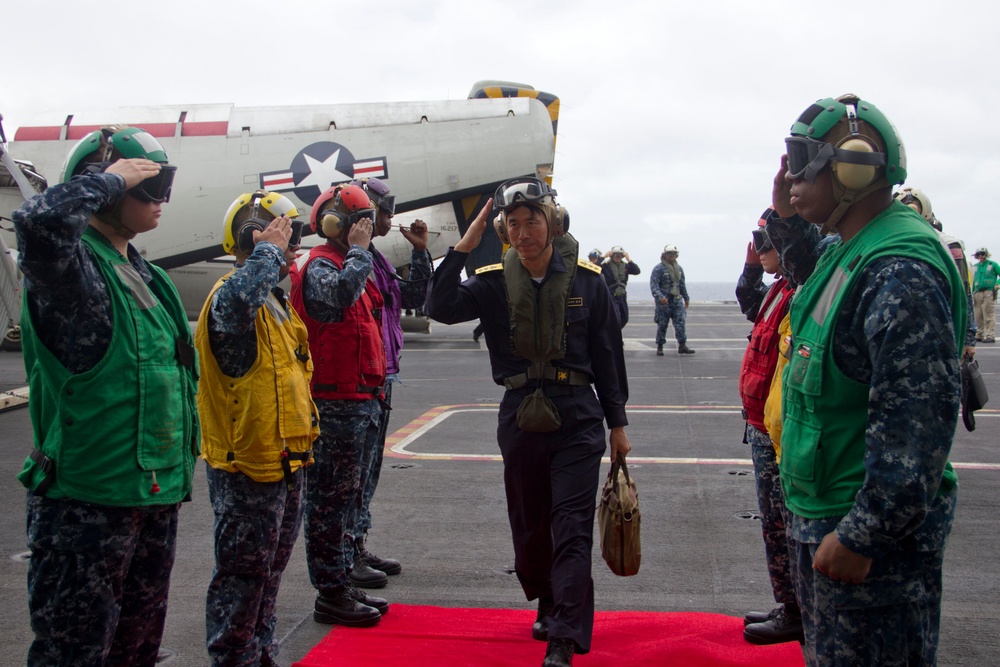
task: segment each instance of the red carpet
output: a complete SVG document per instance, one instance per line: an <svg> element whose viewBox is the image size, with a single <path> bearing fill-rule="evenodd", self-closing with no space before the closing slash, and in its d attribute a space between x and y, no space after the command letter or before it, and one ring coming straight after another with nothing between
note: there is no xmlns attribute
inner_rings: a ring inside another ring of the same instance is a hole
<svg viewBox="0 0 1000 667"><path fill-rule="evenodd" d="M292 667L331 667L343 665L377 665L381 667L416 667L427 666L474 667L540 665L544 657L545 644L531 639L530 630L535 614L533 610L447 608L393 604L389 613L374 628L360 629L336 627L306 656ZM796 667L804 664L799 643L762 647L751 645L742 639L743 618L703 613L627 612L596 612L592 652L574 657L573 666L589 667L633 665L710 666L739 666Z"/></svg>

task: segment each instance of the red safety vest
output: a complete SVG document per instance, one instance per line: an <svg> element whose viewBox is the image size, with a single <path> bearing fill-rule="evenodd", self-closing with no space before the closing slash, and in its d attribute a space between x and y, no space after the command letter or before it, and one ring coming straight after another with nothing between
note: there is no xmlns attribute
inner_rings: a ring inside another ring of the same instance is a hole
<svg viewBox="0 0 1000 667"><path fill-rule="evenodd" d="M764 432L764 409L778 357L779 326L788 308L794 289L782 276L774 283L763 301L753 327L749 343L743 358L739 388L747 422Z"/></svg>
<svg viewBox="0 0 1000 667"><path fill-rule="evenodd" d="M346 252L328 242L312 249L291 267L289 274L291 282L290 302L306 325L314 367L311 386L313 398L335 400L368 400L382 396L386 375L386 360L381 327L383 299L375 282L369 277L361 296L351 307L343 309L341 319L333 322L321 322L309 316L306 311L302 290L302 281L310 263L319 256L329 260L339 269L343 269Z"/></svg>

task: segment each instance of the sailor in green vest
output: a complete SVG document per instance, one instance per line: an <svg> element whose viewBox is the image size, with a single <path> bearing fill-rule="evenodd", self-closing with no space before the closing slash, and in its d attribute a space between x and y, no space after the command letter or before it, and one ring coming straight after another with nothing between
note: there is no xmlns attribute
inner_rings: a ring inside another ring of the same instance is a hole
<svg viewBox="0 0 1000 667"><path fill-rule="evenodd" d="M90 132L74 146L66 161L62 181L27 202L13 215L25 287L22 316L24 359L30 386L34 446L18 478L27 489L27 534L31 555L28 577L29 611L35 638L28 652L27 665L155 665L163 631L180 502L189 500L200 439L195 402L197 362L188 321L176 290L164 271L146 262L129 240L158 226L163 203L168 202L174 171L159 141L139 127L111 126Z"/></svg>
<svg viewBox="0 0 1000 667"><path fill-rule="evenodd" d="M625 431L628 390L621 334L608 288L597 265L578 257L578 243L566 232L568 215L555 201L555 191L538 178L522 178L502 184L431 278L424 311L432 318L447 324L482 319L495 383L507 387L498 414L498 444L504 460L504 479L515 557L515 571L528 600L538 600L538 611L531 636L548 642L544 667L567 667L575 654L590 650L594 617L594 590L591 568L595 506L601 460L610 443L610 457L625 456L631 448ZM499 238L511 246L500 263L480 268L473 277L461 283L461 271L469 253L479 245L493 200L502 213L494 224Z"/></svg>
<svg viewBox="0 0 1000 667"><path fill-rule="evenodd" d="M788 537L792 570L805 633L804 653L807 665L935 664L940 621L943 551L954 517L958 482L948 459L959 411L960 384L959 363L966 326L966 296L955 263L932 229L914 210L892 199L891 186L906 180L905 150L893 126L875 106L852 95L816 101L795 120L775 183L773 205L781 219L768 221L767 232L799 286L791 307L792 340L790 359L783 375L783 426L780 474L789 512ZM830 240L820 238L833 231L840 235Z"/></svg>

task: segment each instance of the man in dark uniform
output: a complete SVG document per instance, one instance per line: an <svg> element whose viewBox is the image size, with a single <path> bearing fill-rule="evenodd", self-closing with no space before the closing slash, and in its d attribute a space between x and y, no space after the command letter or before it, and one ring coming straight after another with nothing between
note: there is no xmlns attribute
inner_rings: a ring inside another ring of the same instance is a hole
<svg viewBox="0 0 1000 667"><path fill-rule="evenodd" d="M570 665L573 654L589 652L593 625L594 601L591 560L594 517L601 459L606 447L603 420L610 426L611 458L629 453L625 409L628 393L621 334L607 287L595 265L578 259L578 243L563 230L565 211L554 200L555 192L539 179L518 179L501 185L495 199L502 213L495 229L503 242L511 244L502 264L484 267L464 283L459 280L465 260L482 238L493 200L488 201L459 243L448 253L430 283L425 310L430 317L447 324L482 319L495 383L507 386L498 417L498 439L505 466L505 486L515 553L515 569L528 600L538 599L538 615L531 634L538 640L549 640L544 666Z"/></svg>

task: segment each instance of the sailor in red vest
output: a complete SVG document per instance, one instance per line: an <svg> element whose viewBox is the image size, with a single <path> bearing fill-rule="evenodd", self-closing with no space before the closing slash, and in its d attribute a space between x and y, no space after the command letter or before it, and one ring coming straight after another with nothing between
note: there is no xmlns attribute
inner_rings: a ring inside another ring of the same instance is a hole
<svg viewBox="0 0 1000 667"><path fill-rule="evenodd" d="M315 465L307 468L306 500L304 513L307 563L311 582L319 593L313 610L316 622L365 627L376 624L389 609L385 599L365 595L348 577L353 565L353 536L350 528L356 524L366 479L378 441L382 409L380 402L386 377L386 361L381 324L383 297L371 276L374 262L368 249L376 214L366 193L358 186L342 185L329 188L314 202L310 218L311 229L327 241L299 258L290 271L292 304L306 325L314 366L311 390L320 414L321 433L314 444Z"/></svg>
<svg viewBox="0 0 1000 667"><path fill-rule="evenodd" d="M777 253L762 227L775 212L769 207L762 215L747 251L745 266L736 290L741 309L754 324L743 360L739 386L746 423L743 441L751 447L767 566L777 607L769 612L750 612L745 617L744 639L754 644L770 644L802 640L802 622L789 569L789 555L785 535L784 506L778 472L777 445L768 434L765 413L778 360L783 325L788 328L787 314L794 288L782 275ZM763 284L763 273L774 275L777 279L769 286Z"/></svg>

